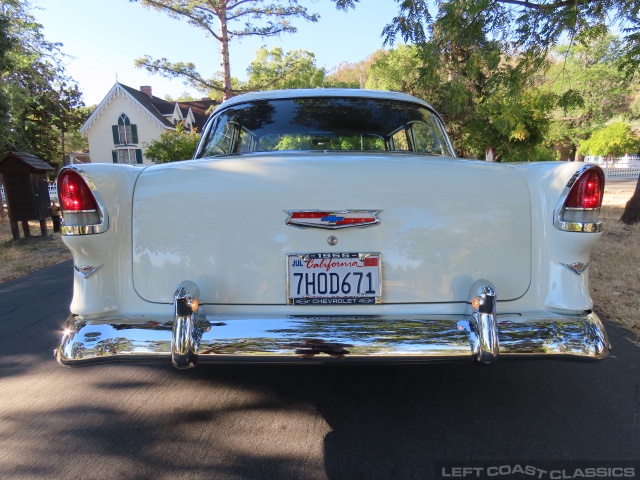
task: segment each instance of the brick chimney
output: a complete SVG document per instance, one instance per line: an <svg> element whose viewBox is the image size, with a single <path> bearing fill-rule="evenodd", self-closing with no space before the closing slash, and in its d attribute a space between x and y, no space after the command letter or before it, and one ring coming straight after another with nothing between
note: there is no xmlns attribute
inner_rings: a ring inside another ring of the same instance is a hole
<svg viewBox="0 0 640 480"><path fill-rule="evenodd" d="M152 98L152 87L150 86L141 86L140 89L141 92L145 94L149 97Z"/></svg>

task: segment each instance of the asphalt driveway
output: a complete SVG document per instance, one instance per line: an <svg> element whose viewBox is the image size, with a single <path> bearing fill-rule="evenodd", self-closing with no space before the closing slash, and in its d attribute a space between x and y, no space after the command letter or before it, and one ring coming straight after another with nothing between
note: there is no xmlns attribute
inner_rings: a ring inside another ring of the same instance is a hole
<svg viewBox="0 0 640 480"><path fill-rule="evenodd" d="M58 365L51 356L71 298L72 264L67 262L0 285L0 479L34 478L97 479L111 478L202 479L372 479L437 478L445 461L447 475L475 460L485 464L528 462L537 465L572 461L582 465L626 465L640 479L640 350L616 326L606 324L614 347L612 356L601 364L509 361L485 368L469 365L357 366L203 366L183 372L166 365L113 364L70 369Z"/></svg>

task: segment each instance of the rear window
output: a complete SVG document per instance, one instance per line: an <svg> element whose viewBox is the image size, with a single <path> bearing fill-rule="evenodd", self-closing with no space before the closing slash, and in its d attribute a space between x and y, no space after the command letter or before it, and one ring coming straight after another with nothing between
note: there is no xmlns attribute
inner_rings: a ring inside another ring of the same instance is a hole
<svg viewBox="0 0 640 480"><path fill-rule="evenodd" d="M400 151L452 157L453 153L441 122L432 111L419 105L380 99L314 97L263 101L241 104L225 109L213 117L198 148L197 158L202 157L257 152L286 151Z"/></svg>

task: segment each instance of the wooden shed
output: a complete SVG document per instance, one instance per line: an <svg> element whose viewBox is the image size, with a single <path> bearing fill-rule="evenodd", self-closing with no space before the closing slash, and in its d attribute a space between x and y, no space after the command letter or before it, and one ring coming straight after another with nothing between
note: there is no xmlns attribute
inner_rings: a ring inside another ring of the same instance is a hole
<svg viewBox="0 0 640 480"><path fill-rule="evenodd" d="M42 236L46 236L46 219L52 215L50 198L46 176L46 172L56 170L42 160L31 154L20 152L9 152L0 158L0 171L2 175L13 239L19 239L18 221L22 223L25 238L30 237L28 220L39 220Z"/></svg>

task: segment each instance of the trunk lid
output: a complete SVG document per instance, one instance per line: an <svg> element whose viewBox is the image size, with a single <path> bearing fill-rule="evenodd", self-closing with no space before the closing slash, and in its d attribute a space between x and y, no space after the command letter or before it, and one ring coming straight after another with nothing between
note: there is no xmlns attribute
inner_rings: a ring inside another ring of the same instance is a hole
<svg viewBox="0 0 640 480"><path fill-rule="evenodd" d="M137 180L133 203L133 272L135 289L144 300L170 304L176 286L183 280L194 280L200 287L204 304L286 305L286 254L299 253L380 252L382 260L382 303L464 302L472 282L482 277L494 283L502 301L518 298L528 290L531 274L531 214L527 184L516 168L482 162L397 154L307 153L279 153L182 162L145 169ZM331 230L286 226L287 210L316 210L339 211L352 209L379 210L380 224L368 227ZM328 244L330 235L339 239L335 247Z"/></svg>

